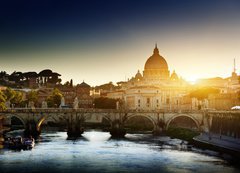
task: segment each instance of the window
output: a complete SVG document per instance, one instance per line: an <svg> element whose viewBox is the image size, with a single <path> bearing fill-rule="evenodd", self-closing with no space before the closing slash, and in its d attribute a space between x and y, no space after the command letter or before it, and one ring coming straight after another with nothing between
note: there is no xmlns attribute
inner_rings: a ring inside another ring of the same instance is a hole
<svg viewBox="0 0 240 173"><path fill-rule="evenodd" d="M147 98L147 107L151 106L150 105L150 98Z"/></svg>
<svg viewBox="0 0 240 173"><path fill-rule="evenodd" d="M150 104L150 98L147 98L147 104Z"/></svg>
<svg viewBox="0 0 240 173"><path fill-rule="evenodd" d="M169 104L170 103L170 99L168 97L166 100L166 104Z"/></svg>

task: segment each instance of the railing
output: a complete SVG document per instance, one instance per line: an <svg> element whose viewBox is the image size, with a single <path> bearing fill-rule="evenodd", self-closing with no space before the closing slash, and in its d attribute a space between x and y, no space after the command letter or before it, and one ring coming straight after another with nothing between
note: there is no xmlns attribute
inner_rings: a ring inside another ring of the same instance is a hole
<svg viewBox="0 0 240 173"><path fill-rule="evenodd" d="M12 109L8 109L0 111L0 113L15 113L13 112L20 113L27 113L32 112L49 113L55 113L53 112L59 113L76 112L106 112L110 113L108 112L119 112L119 110L113 109L93 109L89 108L91 109L80 108L76 109L70 108L10 108Z"/></svg>
<svg viewBox="0 0 240 173"><path fill-rule="evenodd" d="M8 109L0 111L0 113L15 113L13 112L22 113L36 112L43 113L66 113L73 112L92 113L122 113L120 112L127 113L199 113L206 112L203 110L139 110L121 109L105 109L87 108L80 108L76 109L70 108L11 108L9 109ZM213 111L208 111L209 113ZM235 112L237 111L232 111Z"/></svg>
<svg viewBox="0 0 240 173"><path fill-rule="evenodd" d="M228 111L207 111L206 113L214 115L225 114L226 114L233 115L231 114L237 115L237 113L240 117L240 110L236 110L232 111L234 110L230 110Z"/></svg>

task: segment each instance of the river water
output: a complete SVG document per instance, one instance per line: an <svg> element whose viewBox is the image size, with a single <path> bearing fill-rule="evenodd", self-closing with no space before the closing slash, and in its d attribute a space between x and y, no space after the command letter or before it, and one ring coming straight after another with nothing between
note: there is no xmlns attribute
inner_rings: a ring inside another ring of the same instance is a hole
<svg viewBox="0 0 240 173"><path fill-rule="evenodd" d="M222 172L226 173L231 172L240 172L240 168L230 164L231 157L227 155L212 151L198 149L190 146L180 140L167 137L154 137L150 134L127 134L125 139L111 139L109 132L89 131L84 133L82 137L76 140L68 140L66 132L52 132L42 133L40 139L36 141L35 147L31 150L25 150L17 151L5 149L0 150L0 173L11 172L25 173L30 172L70 172L137 172L135 173L144 172L177 172L181 173L202 172Z"/></svg>

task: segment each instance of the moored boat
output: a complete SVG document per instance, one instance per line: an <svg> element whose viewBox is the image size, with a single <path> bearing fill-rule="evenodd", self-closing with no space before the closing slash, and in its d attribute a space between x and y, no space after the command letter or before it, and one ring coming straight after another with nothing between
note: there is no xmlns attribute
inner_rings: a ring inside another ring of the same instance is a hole
<svg viewBox="0 0 240 173"><path fill-rule="evenodd" d="M25 149L30 149L34 147L35 145L35 141L32 137L28 138L23 138L20 136L16 136L18 137L9 137L5 139L4 144L7 148L12 149L20 149L18 150Z"/></svg>

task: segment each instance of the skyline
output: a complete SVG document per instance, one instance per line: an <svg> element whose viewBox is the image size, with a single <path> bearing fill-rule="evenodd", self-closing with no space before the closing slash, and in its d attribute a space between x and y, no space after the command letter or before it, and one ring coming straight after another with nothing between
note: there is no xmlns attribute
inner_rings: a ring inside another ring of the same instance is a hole
<svg viewBox="0 0 240 173"><path fill-rule="evenodd" d="M192 80L197 78L218 77L229 77L233 69L233 59L236 59L237 74L239 71L239 60L240 54L239 50L240 40L240 2L235 0L208 1L194 2L186 0L180 2L172 0L168 1L122 1L112 2L106 0L102 2L92 1L71 2L59 1L40 1L36 4L29 2L24 3L11 1L13 5L7 2L1 2L1 16L0 20L3 25L0 29L0 50L1 70L10 73L14 71L40 71L44 69L51 69L61 74L62 82L73 79L75 85L84 81L92 86L99 85L104 83L122 81L135 75L138 70L143 71L146 60L151 56L155 43L157 43L160 53L167 61L171 72L175 70L177 74L187 80Z"/></svg>

